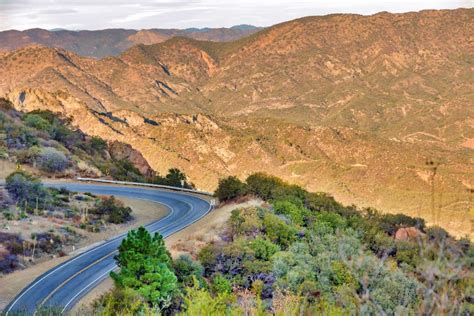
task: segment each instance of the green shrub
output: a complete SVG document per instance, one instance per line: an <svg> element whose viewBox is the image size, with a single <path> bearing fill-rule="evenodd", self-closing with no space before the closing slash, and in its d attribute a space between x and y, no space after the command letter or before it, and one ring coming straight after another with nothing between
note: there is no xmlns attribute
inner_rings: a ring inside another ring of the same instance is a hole
<svg viewBox="0 0 474 316"><path fill-rule="evenodd" d="M176 260L173 261L173 265L174 271L178 281L181 286L191 286L194 284L194 280L197 280L201 286L205 284L205 280L203 278L204 268L200 263L195 261L188 255L183 254L179 256Z"/></svg>
<svg viewBox="0 0 474 316"><path fill-rule="evenodd" d="M246 180L247 185L249 193L253 194L256 196L265 200L272 200L274 197L273 193L275 189L279 186L284 185L283 181L276 177L268 175L264 173L256 173L249 176Z"/></svg>
<svg viewBox="0 0 474 316"><path fill-rule="evenodd" d="M259 213L263 213L261 209L254 207L247 207L249 208L237 209L233 210L229 221L229 225L231 229L231 233L235 236L240 235L249 235L253 236L262 231L263 225L262 218Z"/></svg>
<svg viewBox="0 0 474 316"><path fill-rule="evenodd" d="M188 287L186 290L186 294L184 297L184 311L178 314L185 316L211 315L215 316L222 315L243 315L243 312L237 303L237 298L231 294L221 294L213 297L207 290L200 288L197 284L193 287Z"/></svg>
<svg viewBox="0 0 474 316"><path fill-rule="evenodd" d="M230 294L232 291L231 283L225 278L221 275L219 274L215 276L214 276L211 283L211 290L215 295L224 294Z"/></svg>
<svg viewBox="0 0 474 316"><path fill-rule="evenodd" d="M104 294L93 302L93 315L102 315L106 316L121 315L156 315L159 311L150 308L145 300L134 290L127 288L121 288L117 287L112 290Z"/></svg>
<svg viewBox="0 0 474 316"><path fill-rule="evenodd" d="M300 208L292 202L284 200L279 200L272 203L273 207L276 214L282 214L288 216L288 218L292 220L293 223L299 225L303 225L304 223L305 218L308 214L309 211L303 208Z"/></svg>
<svg viewBox="0 0 474 316"><path fill-rule="evenodd" d="M255 253L255 257L258 259L265 260L269 260L271 256L280 250L280 247L277 245L268 240L264 239L260 236L255 239L251 241L250 240L249 246Z"/></svg>
<svg viewBox="0 0 474 316"><path fill-rule="evenodd" d="M297 231L294 227L290 226L277 216L271 213L267 212L264 216L263 221L263 225L265 232L266 236L272 241L278 244L283 248L287 247L296 239L296 235Z"/></svg>
<svg viewBox="0 0 474 316"><path fill-rule="evenodd" d="M421 230L425 229L425 223L423 219L419 218L413 218L404 214L384 214L380 216L380 220L379 227L383 230L390 235L394 235L399 228L406 227L415 227Z"/></svg>
<svg viewBox="0 0 474 316"><path fill-rule="evenodd" d="M22 118L27 126L49 133L50 133L52 129L52 127L49 121L45 119L41 116L37 114L28 114Z"/></svg>
<svg viewBox="0 0 474 316"><path fill-rule="evenodd" d="M410 265L408 266L416 267L421 257L419 245L417 243L406 241L398 241L396 244L396 254L395 256L399 264L404 263Z"/></svg>
<svg viewBox="0 0 474 316"><path fill-rule="evenodd" d="M226 178L219 180L218 186L214 194L220 201L226 201L245 195L247 191L245 183L241 182L236 176L231 176Z"/></svg>
<svg viewBox="0 0 474 316"><path fill-rule="evenodd" d="M107 142L105 141L101 138L97 136L93 136L89 141L90 142L90 146L96 151L103 151L107 149Z"/></svg>
<svg viewBox="0 0 474 316"><path fill-rule="evenodd" d="M172 186L177 187L181 187L189 189L193 189L195 188L194 184L190 183L187 178L186 174L184 173L180 170L176 168L171 168L173 169L169 169L167 175L164 177L157 175L150 179L149 182L156 184Z"/></svg>

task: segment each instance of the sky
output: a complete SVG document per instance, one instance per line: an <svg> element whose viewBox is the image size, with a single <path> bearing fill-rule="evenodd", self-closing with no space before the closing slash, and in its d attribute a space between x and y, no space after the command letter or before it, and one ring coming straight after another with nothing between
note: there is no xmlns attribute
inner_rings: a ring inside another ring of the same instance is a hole
<svg viewBox="0 0 474 316"><path fill-rule="evenodd" d="M474 7L474 0L291 0L240 0L236 1L224 0L117 0L113 1L83 0L0 0L0 30L16 29L21 30L36 28L52 29L59 28L75 30L91 30L113 28L142 29L159 28L218 27L228 27L241 24L250 24L258 26L268 26L281 22L308 15L323 15L333 13L348 13L371 14L382 11L397 12L417 11L425 9L450 9L462 7Z"/></svg>

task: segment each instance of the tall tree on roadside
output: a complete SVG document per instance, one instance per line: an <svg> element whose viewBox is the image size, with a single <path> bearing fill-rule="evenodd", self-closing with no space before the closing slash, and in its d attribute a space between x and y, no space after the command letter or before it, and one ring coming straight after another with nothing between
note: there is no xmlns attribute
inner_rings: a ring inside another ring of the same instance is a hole
<svg viewBox="0 0 474 316"><path fill-rule="evenodd" d="M177 279L171 268L171 260L169 252L166 249L163 238L160 234L156 233L152 236L143 226L135 230L131 230L121 244L119 248L119 254L114 258L121 270L117 273L112 272L111 275L117 287L132 289L142 297L151 306L155 308L166 308L170 303L177 290Z"/></svg>

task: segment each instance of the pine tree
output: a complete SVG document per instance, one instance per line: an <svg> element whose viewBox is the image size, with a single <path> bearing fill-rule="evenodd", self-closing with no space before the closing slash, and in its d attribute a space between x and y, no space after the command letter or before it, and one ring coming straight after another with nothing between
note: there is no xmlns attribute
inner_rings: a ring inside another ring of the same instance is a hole
<svg viewBox="0 0 474 316"><path fill-rule="evenodd" d="M177 279L171 268L171 260L170 255L165 246L163 238L160 234L156 233L152 236L143 226L135 230L130 231L119 247L119 253L115 258L117 264L120 268L120 272L116 273L112 272L111 275L117 287L122 288L128 288L135 291L152 306L162 308L168 306L177 290Z"/></svg>

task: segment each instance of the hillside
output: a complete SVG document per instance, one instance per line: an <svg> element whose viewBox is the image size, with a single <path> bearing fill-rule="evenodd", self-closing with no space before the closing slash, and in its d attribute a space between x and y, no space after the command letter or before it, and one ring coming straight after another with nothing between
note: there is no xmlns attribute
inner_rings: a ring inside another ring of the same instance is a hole
<svg viewBox="0 0 474 316"><path fill-rule="evenodd" d="M8 99L21 111L47 109L71 118L72 123L88 134L127 143L139 150L154 169L162 173L172 166L184 170L200 188L214 189L220 177L232 174L244 177L255 171L266 171L315 191L329 191L341 201L424 217L428 222L441 224L460 236L470 232L469 210L474 178L474 106L473 48L474 9L460 9L400 14L382 13L370 16L338 15L304 18L280 24L232 42L221 43L176 37L154 45L137 45L114 57L98 60L79 56L65 50L33 46L0 55L0 95ZM434 174L435 190L431 191Z"/></svg>
<svg viewBox="0 0 474 316"><path fill-rule="evenodd" d="M186 315L359 315L471 315L474 307L472 299L473 280L472 261L474 254L472 243L466 239L455 239L440 227L425 225L424 219L411 217L401 214L380 214L377 210L342 205L325 193L312 193L266 174L258 173L249 176L244 182L232 176L221 180L215 193L224 206L214 211L212 215L201 220L193 235L182 236L180 243L170 249L181 254L171 258L159 233L153 237L142 228L130 232L121 245L115 259L119 268L110 274L113 284L112 289L100 296L77 314L133 314L154 315L158 313ZM234 204L234 202L256 198L255 205ZM222 222L211 224L218 212ZM147 269L151 265L160 269ZM150 279L162 281L149 283Z"/></svg>
<svg viewBox="0 0 474 316"><path fill-rule="evenodd" d="M32 45L40 45L48 47L62 48L73 52L79 55L101 58L119 54L134 45L141 44L154 44L162 42L175 36L183 36L200 40L217 41L232 41L256 32L262 28L250 26L246 27L235 26L230 28L178 29L161 29L139 30L112 29L92 31L78 31L60 30L50 31L42 29L31 29L23 31L12 30L0 32L0 50L9 51Z"/></svg>

